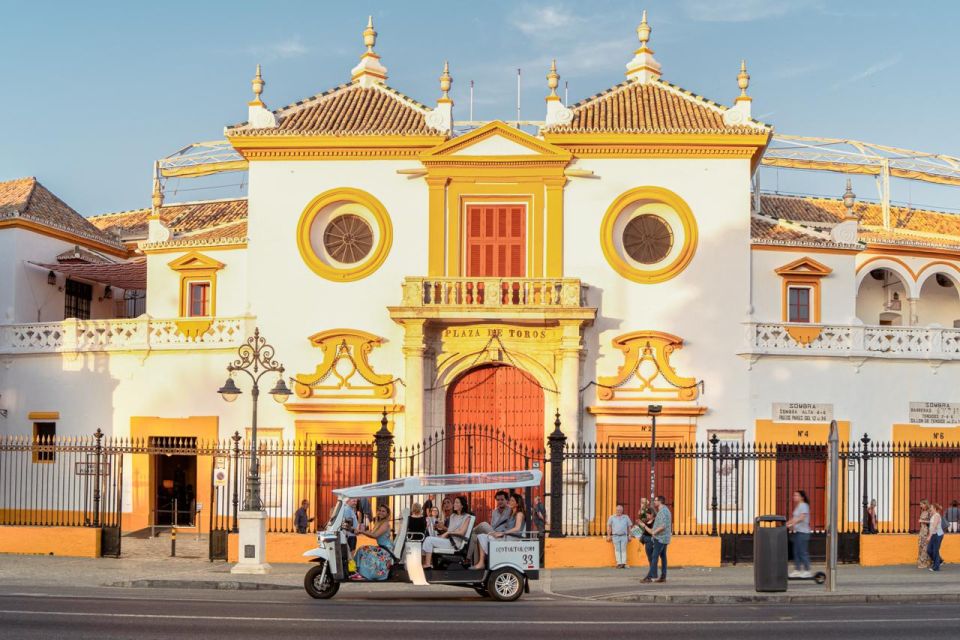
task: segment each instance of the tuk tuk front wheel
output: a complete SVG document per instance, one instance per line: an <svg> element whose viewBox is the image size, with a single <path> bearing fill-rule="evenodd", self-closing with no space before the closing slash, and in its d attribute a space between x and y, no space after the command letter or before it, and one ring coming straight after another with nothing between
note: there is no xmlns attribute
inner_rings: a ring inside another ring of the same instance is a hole
<svg viewBox="0 0 960 640"><path fill-rule="evenodd" d="M324 576L324 571L327 567L326 560L321 560L307 572L304 581L304 586L307 593L312 597L316 599L328 599L333 597L339 590L339 583L335 581L328 570Z"/></svg>
<svg viewBox="0 0 960 640"><path fill-rule="evenodd" d="M515 601L522 595L524 580L522 575L514 569L510 568L502 568L493 572L488 579L486 587L491 597L499 601Z"/></svg>
<svg viewBox="0 0 960 640"><path fill-rule="evenodd" d="M482 597L490 597L490 593L487 591L486 587L480 586L476 586L478 587L474 587L476 593Z"/></svg>

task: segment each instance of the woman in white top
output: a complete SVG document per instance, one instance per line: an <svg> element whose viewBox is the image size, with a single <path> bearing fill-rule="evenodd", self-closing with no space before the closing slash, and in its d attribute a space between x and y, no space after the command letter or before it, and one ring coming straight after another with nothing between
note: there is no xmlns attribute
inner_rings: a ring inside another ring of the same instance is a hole
<svg viewBox="0 0 960 640"><path fill-rule="evenodd" d="M936 572L940 570L943 560L940 554L940 549L944 536L942 512L942 506L937 503L932 503L929 508L931 513L929 528L930 535L927 549L927 553L933 565L929 569Z"/></svg>
<svg viewBox="0 0 960 640"><path fill-rule="evenodd" d="M446 532L439 536L429 536L424 540L422 548L423 554L423 567L427 569L432 568L432 551L437 548L448 549L455 549L453 537L465 538L470 517L468 510L468 503L465 497L457 496L453 502L453 512L450 517Z"/></svg>
<svg viewBox="0 0 960 640"><path fill-rule="evenodd" d="M812 577L808 548L811 530L809 501L804 490L798 490L793 493L794 508L791 519L786 522L786 526L793 531L793 539L795 570L789 573L789 577L796 578L808 578Z"/></svg>
<svg viewBox="0 0 960 640"><path fill-rule="evenodd" d="M471 569L479 570L484 568L487 554L489 553L489 543L491 538L499 539L502 538L521 539L525 531L525 514L522 497L515 493L510 495L508 504L511 510L511 516L513 519L513 525L510 529L500 532L493 532L489 534L480 534L477 536L478 548L478 562Z"/></svg>

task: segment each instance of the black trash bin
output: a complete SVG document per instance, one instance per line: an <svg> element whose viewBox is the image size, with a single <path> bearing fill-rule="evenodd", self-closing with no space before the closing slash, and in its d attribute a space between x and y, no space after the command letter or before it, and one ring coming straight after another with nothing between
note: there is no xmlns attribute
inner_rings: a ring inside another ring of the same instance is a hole
<svg viewBox="0 0 960 640"><path fill-rule="evenodd" d="M786 517L778 515L766 515L755 518L754 539L754 575L755 591L760 592L769 592L786 591L788 582L788 532L785 525Z"/></svg>

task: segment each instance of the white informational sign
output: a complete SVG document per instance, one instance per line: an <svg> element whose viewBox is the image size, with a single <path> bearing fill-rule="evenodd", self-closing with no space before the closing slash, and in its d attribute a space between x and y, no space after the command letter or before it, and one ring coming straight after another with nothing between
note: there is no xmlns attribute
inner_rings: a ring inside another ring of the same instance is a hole
<svg viewBox="0 0 960 640"><path fill-rule="evenodd" d="M773 403L772 413L774 422L802 422L827 423L833 420L833 404L803 403Z"/></svg>
<svg viewBox="0 0 960 640"><path fill-rule="evenodd" d="M491 568L507 565L512 565L523 570L539 570L539 545L538 541L522 540L502 540L490 539L489 558Z"/></svg>
<svg viewBox="0 0 960 640"><path fill-rule="evenodd" d="M934 402L910 402L909 407L909 419L911 423L920 424L960 424L960 403Z"/></svg>
<svg viewBox="0 0 960 640"><path fill-rule="evenodd" d="M227 484L227 473L226 469L216 468L214 471L213 482L214 480L214 486L219 487L225 487Z"/></svg>

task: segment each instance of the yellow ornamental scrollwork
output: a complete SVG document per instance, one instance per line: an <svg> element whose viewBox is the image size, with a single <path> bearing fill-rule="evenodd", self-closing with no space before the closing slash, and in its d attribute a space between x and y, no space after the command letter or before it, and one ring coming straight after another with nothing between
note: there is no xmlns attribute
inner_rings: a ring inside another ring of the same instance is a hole
<svg viewBox="0 0 960 640"><path fill-rule="evenodd" d="M375 373L368 360L369 354L384 341L381 337L362 331L349 329L334 329L315 334L309 338L310 343L321 350L324 358L313 373L296 375L294 379L294 391L297 396L304 399L320 397L331 398L370 398L383 399L392 397L394 392L394 379L392 375Z"/></svg>
<svg viewBox="0 0 960 640"><path fill-rule="evenodd" d="M616 375L598 377L598 396L600 400L667 401L693 401L699 396L699 386L695 378L679 376L670 363L671 354L683 346L683 339L667 333L646 330L625 334L613 339L612 345L624 353L624 360Z"/></svg>

